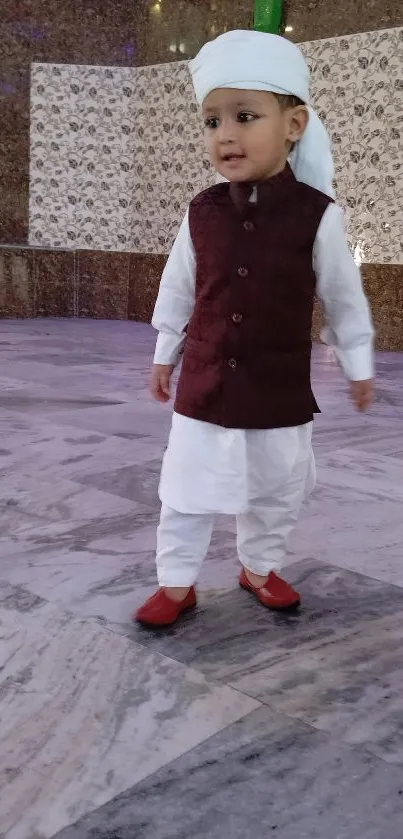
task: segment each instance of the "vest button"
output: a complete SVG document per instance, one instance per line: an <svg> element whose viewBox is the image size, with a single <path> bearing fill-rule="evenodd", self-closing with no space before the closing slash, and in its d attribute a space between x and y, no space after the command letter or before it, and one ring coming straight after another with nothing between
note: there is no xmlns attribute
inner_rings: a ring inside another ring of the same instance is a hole
<svg viewBox="0 0 403 839"><path fill-rule="evenodd" d="M245 220L244 224L243 225L245 231L248 232L253 232L255 228L254 223L248 220Z"/></svg>
<svg viewBox="0 0 403 839"><path fill-rule="evenodd" d="M235 359L234 358L230 358L228 361L228 366L233 370L235 370L237 366L237 363Z"/></svg>
<svg viewBox="0 0 403 839"><path fill-rule="evenodd" d="M245 267L242 267L238 268L238 275L242 278L246 278L248 275L249 274L248 269L245 268Z"/></svg>
<svg viewBox="0 0 403 839"><path fill-rule="evenodd" d="M243 315L239 313L235 313L232 315L232 319L235 324L239 324L241 323L243 319Z"/></svg>

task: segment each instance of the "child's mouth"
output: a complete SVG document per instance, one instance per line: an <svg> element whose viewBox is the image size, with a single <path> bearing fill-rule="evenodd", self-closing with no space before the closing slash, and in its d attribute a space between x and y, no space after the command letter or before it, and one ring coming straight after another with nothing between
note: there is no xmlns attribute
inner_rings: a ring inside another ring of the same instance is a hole
<svg viewBox="0 0 403 839"><path fill-rule="evenodd" d="M236 163L245 159L245 155L237 154L227 154L222 157L223 162L228 163Z"/></svg>

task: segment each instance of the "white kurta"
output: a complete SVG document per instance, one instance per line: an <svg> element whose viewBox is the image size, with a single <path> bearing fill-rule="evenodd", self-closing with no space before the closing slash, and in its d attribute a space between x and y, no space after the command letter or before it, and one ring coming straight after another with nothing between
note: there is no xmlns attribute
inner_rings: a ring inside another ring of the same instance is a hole
<svg viewBox="0 0 403 839"><path fill-rule="evenodd" d="M297 475L307 493L313 488L315 470L311 443L312 423L301 427L262 430L228 429L174 414L168 448L164 459L160 484L160 497L163 504L182 513L217 513L240 514L273 495ZM354 381L373 378L373 329L368 304L363 291L360 274L349 249L345 234L343 212L336 204L330 204L320 223L313 250L313 265L317 280L317 293L322 302L327 318L327 325L323 334L324 341L333 347L348 379ZM152 323L159 332L154 359L155 364L177 364L186 337L185 330L195 306L196 257L189 229L189 218L187 212L164 271Z"/></svg>

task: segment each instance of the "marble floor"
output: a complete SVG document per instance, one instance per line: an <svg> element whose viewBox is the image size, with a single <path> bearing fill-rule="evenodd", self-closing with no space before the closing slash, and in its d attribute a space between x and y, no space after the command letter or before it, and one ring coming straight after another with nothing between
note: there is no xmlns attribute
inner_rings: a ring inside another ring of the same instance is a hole
<svg viewBox="0 0 403 839"><path fill-rule="evenodd" d="M353 413L345 384L329 352L314 350L314 386L323 410L314 427L319 482L292 539L284 574L298 585L304 598L300 613L287 616L268 613L238 588L233 521L220 516L201 578L199 609L173 629L155 634L132 625L130 615L155 586L154 559L158 475L170 422L170 409L151 403L146 390L154 337L150 327L129 322L39 321L0 321L0 839L262 839L268 835L289 839L403 839L403 354L378 355L378 402L366 417Z"/></svg>

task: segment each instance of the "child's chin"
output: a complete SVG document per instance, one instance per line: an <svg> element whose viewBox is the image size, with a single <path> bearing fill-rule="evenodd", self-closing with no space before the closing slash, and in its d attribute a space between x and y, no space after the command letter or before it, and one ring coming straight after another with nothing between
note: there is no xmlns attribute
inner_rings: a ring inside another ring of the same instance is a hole
<svg viewBox="0 0 403 839"><path fill-rule="evenodd" d="M249 174L237 172L217 171L217 183L224 182L235 182L239 183L251 181L251 178Z"/></svg>
<svg viewBox="0 0 403 839"><path fill-rule="evenodd" d="M237 183L246 183L250 182L254 180L252 176L244 174L244 175L233 174L225 179L229 181Z"/></svg>

